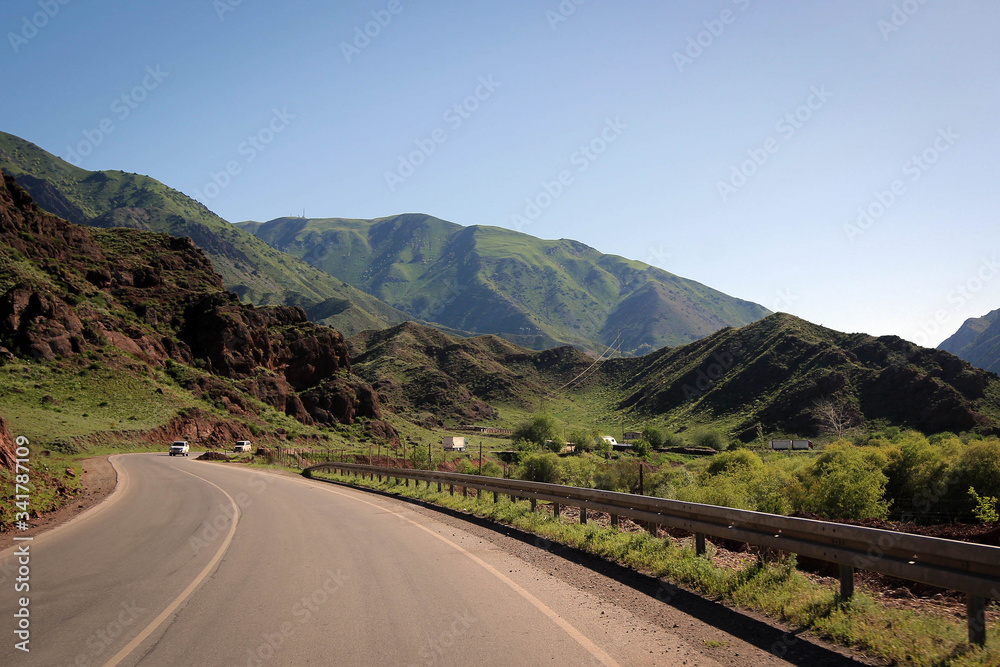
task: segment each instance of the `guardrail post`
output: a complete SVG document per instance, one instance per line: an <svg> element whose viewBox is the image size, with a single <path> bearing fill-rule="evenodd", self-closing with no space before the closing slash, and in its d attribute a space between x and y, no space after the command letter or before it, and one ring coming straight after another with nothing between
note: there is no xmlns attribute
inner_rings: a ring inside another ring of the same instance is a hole
<svg viewBox="0 0 1000 667"><path fill-rule="evenodd" d="M986 638L985 598L981 595L967 594L967 618L969 643L980 646L985 646Z"/></svg>
<svg viewBox="0 0 1000 667"><path fill-rule="evenodd" d="M839 567L840 589L840 596L841 600L848 600L854 595L854 570L853 566L841 564Z"/></svg>
<svg viewBox="0 0 1000 667"><path fill-rule="evenodd" d="M614 527L618 527L619 525L619 518L617 514L611 514L610 516L611 526Z"/></svg>
<svg viewBox="0 0 1000 667"><path fill-rule="evenodd" d="M462 488L462 492L463 498L467 498L468 496L468 487L464 486Z"/></svg>
<svg viewBox="0 0 1000 667"><path fill-rule="evenodd" d="M659 524L651 521L647 523L647 532L655 538L658 534Z"/></svg>
<svg viewBox="0 0 1000 667"><path fill-rule="evenodd" d="M536 510L536 505L537 501L536 498L532 497L530 499L530 508L532 512Z"/></svg>
<svg viewBox="0 0 1000 667"><path fill-rule="evenodd" d="M498 497L499 495L497 491L493 491L493 500L494 504L498 502Z"/></svg>
<svg viewBox="0 0 1000 667"><path fill-rule="evenodd" d="M702 533L695 533L695 539L696 555L704 555L706 552L705 539L705 535Z"/></svg>
<svg viewBox="0 0 1000 667"><path fill-rule="evenodd" d="M409 478L404 478L404 486L408 487L409 485Z"/></svg>
<svg viewBox="0 0 1000 667"><path fill-rule="evenodd" d="M587 524L587 508L581 506L580 511L580 523L583 524Z"/></svg>
<svg viewBox="0 0 1000 667"><path fill-rule="evenodd" d="M440 493L441 493L442 489L442 484L441 482L437 482L437 492Z"/></svg>
<svg viewBox="0 0 1000 667"><path fill-rule="evenodd" d="M560 514L560 504L558 503L552 503L553 509L553 514L555 518L559 518Z"/></svg>
<svg viewBox="0 0 1000 667"><path fill-rule="evenodd" d="M451 496L452 495L453 497L455 489L454 484L450 484L449 487L449 491Z"/></svg>

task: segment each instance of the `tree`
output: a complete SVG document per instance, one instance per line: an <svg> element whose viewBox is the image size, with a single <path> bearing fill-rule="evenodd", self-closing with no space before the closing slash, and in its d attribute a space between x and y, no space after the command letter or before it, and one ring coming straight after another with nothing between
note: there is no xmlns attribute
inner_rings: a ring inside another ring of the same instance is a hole
<svg viewBox="0 0 1000 667"><path fill-rule="evenodd" d="M819 424L820 430L835 435L837 439L842 438L845 432L860 424L859 416L854 408L845 401L828 398L816 400L812 410L812 416Z"/></svg>
<svg viewBox="0 0 1000 667"><path fill-rule="evenodd" d="M663 447L664 441L664 434L659 430L650 426L646 426L643 430L643 439L648 443L651 448L656 449Z"/></svg>
<svg viewBox="0 0 1000 667"><path fill-rule="evenodd" d="M562 444L558 428L554 419L550 416L538 414L534 416L530 421L522 423L515 428L513 434L513 439L533 443L541 447L546 446L546 441Z"/></svg>

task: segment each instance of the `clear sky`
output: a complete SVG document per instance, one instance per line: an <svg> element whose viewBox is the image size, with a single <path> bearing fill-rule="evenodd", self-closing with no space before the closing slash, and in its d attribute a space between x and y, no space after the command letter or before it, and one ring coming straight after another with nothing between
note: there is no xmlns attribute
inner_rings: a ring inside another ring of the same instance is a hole
<svg viewBox="0 0 1000 667"><path fill-rule="evenodd" d="M147 174L198 199L230 222L293 215L370 218L405 212L423 212L458 223L505 226L544 238L574 238L607 253L639 259L737 296L843 331L892 334L933 346L967 319L1000 307L999 157L1000 153L1000 4L991 1L849 0L822 3L787 0L568 0L160 1L4 0L0 5L0 79L3 85L0 126L88 169L118 169Z"/></svg>

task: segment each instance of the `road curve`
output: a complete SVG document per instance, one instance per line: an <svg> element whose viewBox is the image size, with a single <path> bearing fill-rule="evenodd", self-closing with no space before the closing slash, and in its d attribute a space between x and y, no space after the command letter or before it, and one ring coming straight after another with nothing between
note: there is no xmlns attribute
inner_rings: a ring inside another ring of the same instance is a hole
<svg viewBox="0 0 1000 667"><path fill-rule="evenodd" d="M0 617L5 621L1 665L439 665L647 665L661 664L716 665L703 648L539 573L522 561L460 529L417 512L402 502L312 480L157 454L114 456L121 487L105 506L31 542L30 654L13 649L13 616L20 605L10 586L0 597ZM774 655L743 646L745 664L785 664Z"/></svg>

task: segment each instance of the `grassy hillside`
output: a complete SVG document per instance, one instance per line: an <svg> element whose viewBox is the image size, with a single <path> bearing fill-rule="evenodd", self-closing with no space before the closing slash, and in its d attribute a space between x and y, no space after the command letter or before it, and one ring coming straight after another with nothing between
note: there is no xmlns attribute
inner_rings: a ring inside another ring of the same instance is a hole
<svg viewBox="0 0 1000 667"><path fill-rule="evenodd" d="M406 316L372 296L267 245L252 235L220 218L198 202L147 176L117 171L88 171L74 166L16 136L0 132L0 168L14 176L42 208L72 222L100 227L127 227L189 237L208 254L227 288L247 301L260 305L277 304L303 306L314 320L323 322L349 333L371 328L381 328L404 321Z"/></svg>
<svg viewBox="0 0 1000 667"><path fill-rule="evenodd" d="M422 321L434 322L459 331L494 334L536 350L568 344L596 352L614 344L625 355L643 354L659 348L692 342L726 326L742 326L769 314L766 309L643 263L601 253L579 242L568 240L543 240L505 229L481 226L465 227L424 215L409 214L374 220L282 218L265 223L242 223L243 227L268 243L374 295Z"/></svg>
<svg viewBox="0 0 1000 667"><path fill-rule="evenodd" d="M950 352L976 366L983 369L1000 373L1000 309L991 312L980 318L969 318L957 332L939 345L939 349Z"/></svg>

